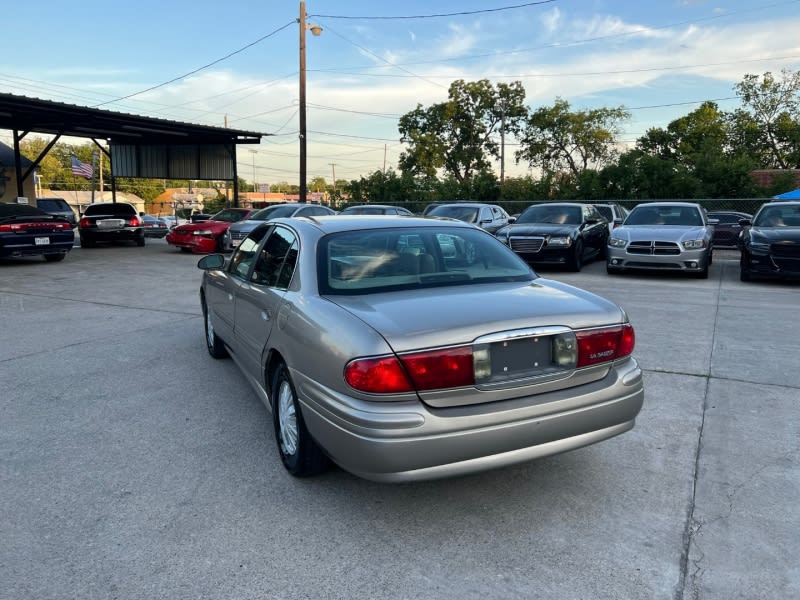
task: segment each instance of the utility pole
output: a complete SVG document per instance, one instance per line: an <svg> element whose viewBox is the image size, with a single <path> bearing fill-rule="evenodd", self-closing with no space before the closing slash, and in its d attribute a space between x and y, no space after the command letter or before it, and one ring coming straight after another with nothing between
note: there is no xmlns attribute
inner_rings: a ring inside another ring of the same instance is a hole
<svg viewBox="0 0 800 600"><path fill-rule="evenodd" d="M336 182L335 169L336 163L330 163L329 164L332 168L333 186L333 190L335 193L336 189Z"/></svg>
<svg viewBox="0 0 800 600"><path fill-rule="evenodd" d="M307 153L306 139L307 135L306 120L306 29L310 29L314 36L319 36L323 28L316 24L306 25L306 17L305 2L301 0L300 4L298 21L299 25L299 140L300 144L299 191L299 202L305 203L307 192Z"/></svg>
<svg viewBox="0 0 800 600"><path fill-rule="evenodd" d="M505 116L505 106L502 106L501 109L501 152L500 158L501 166L500 178L501 186L504 182L504 150Z"/></svg>

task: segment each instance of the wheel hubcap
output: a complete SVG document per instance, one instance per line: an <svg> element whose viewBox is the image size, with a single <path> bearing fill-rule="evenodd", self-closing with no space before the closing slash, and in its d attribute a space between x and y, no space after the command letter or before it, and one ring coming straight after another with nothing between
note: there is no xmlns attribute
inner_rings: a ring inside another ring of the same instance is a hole
<svg viewBox="0 0 800 600"><path fill-rule="evenodd" d="M207 342L209 347L213 347L215 335L209 311L206 309L206 324Z"/></svg>
<svg viewBox="0 0 800 600"><path fill-rule="evenodd" d="M287 381L283 381L280 386L278 397L278 419L279 423L281 448L284 454L291 456L297 452L298 430L297 419L293 395L290 385Z"/></svg>

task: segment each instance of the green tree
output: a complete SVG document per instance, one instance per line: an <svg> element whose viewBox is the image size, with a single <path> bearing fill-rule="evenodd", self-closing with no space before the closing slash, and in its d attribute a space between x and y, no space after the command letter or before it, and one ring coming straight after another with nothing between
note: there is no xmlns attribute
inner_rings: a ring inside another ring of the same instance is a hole
<svg viewBox="0 0 800 600"><path fill-rule="evenodd" d="M403 173L430 178L434 178L440 169L460 182L469 180L473 175L490 167L490 157L499 158L499 146L495 138L501 128L508 132L518 131L520 123L527 113L523 104L525 93L521 83L499 84L495 87L487 80L472 82L457 80L451 84L448 93L448 101L425 108L419 105L412 111L402 116L399 122L399 130L402 142L408 144L408 150L400 154L399 167Z"/></svg>
<svg viewBox="0 0 800 600"><path fill-rule="evenodd" d="M779 168L800 168L800 72L784 69L778 78L767 72L762 76L748 74L733 88L742 99L742 104L762 130L770 153L772 166Z"/></svg>
<svg viewBox="0 0 800 600"><path fill-rule="evenodd" d="M516 154L517 162L523 161L532 167L537 167L550 172L567 171L577 180L580 173L591 165L598 167L611 163L617 156L616 144L622 122L629 118L630 114L623 107L613 108L604 108L576 111L571 110L569 102L558 97L552 106L540 108L530 114L520 138L520 149Z"/></svg>

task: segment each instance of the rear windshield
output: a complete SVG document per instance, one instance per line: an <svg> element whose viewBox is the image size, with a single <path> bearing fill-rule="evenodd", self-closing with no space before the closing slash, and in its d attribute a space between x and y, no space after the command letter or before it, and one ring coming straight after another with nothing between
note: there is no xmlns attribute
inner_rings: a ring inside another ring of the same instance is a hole
<svg viewBox="0 0 800 600"><path fill-rule="evenodd" d="M453 227L385 228L342 232L325 236L318 245L318 272L320 293L330 295L351 295L445 286L534 280L536 276L527 264L497 239L476 228Z"/></svg>
<svg viewBox="0 0 800 600"><path fill-rule="evenodd" d="M70 206L62 199L37 199L37 206L41 209L47 211L71 211Z"/></svg>
<svg viewBox="0 0 800 600"><path fill-rule="evenodd" d="M125 216L136 215L136 210L132 205L125 203L104 203L102 204L92 204L88 206L84 212L84 216L106 215Z"/></svg>
<svg viewBox="0 0 800 600"><path fill-rule="evenodd" d="M38 208L29 205L13 203L0 203L0 218L4 217L21 216L46 215L46 213Z"/></svg>

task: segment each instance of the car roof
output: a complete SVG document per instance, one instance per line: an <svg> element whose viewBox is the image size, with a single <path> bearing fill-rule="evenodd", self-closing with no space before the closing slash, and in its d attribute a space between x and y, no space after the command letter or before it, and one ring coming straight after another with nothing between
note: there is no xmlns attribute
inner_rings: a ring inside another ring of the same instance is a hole
<svg viewBox="0 0 800 600"><path fill-rule="evenodd" d="M397 205L381 204L375 204L372 203L368 204L363 204L355 205L348 207L342 210L347 210L351 208L355 209L360 208L366 207L375 208L407 208L402 206Z"/></svg>
<svg viewBox="0 0 800 600"><path fill-rule="evenodd" d="M690 202L668 201L660 201L656 202L647 202L638 204L635 208L643 207L662 206L688 207L699 208L703 208L697 203Z"/></svg>
<svg viewBox="0 0 800 600"><path fill-rule="evenodd" d="M475 225L456 220L447 220L423 217L410 216L400 219L395 215L349 215L340 213L336 215L329 215L309 217L280 218L269 221L269 223L284 223L288 224L305 223L312 224L325 233L334 233L343 231L393 228L416 229L422 227L452 227L476 229Z"/></svg>
<svg viewBox="0 0 800 600"><path fill-rule="evenodd" d="M474 202L442 202L444 203L439 203L436 207L454 206L469 207L499 206L497 204Z"/></svg>

